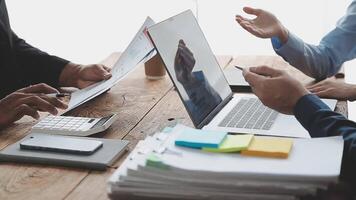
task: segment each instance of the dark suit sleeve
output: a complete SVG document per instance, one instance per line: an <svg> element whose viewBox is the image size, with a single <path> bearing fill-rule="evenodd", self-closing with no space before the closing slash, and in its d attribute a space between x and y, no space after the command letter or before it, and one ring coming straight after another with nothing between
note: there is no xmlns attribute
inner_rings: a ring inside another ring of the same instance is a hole
<svg viewBox="0 0 356 200"><path fill-rule="evenodd" d="M12 36L13 48L16 59L21 69L26 76L29 80L25 81L30 84L45 83L54 87L58 87L59 78L60 74L64 67L70 61L54 56L50 55L30 45L20 38L12 31Z"/></svg>
<svg viewBox="0 0 356 200"><path fill-rule="evenodd" d="M344 147L342 163L341 176L342 179L356 184L356 123L347 119L342 115L338 113L331 111L329 107L325 104L315 95L310 94L302 97L297 103L294 110L294 113L299 122L307 129L312 137L325 137L329 136L342 135L344 140Z"/></svg>

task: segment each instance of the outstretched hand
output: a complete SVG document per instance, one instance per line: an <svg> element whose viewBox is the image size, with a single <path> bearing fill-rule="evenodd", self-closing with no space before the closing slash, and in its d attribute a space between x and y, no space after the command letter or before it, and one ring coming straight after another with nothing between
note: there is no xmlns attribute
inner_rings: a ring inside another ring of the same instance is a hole
<svg viewBox="0 0 356 200"><path fill-rule="evenodd" d="M288 31L273 14L267 11L260 9L256 9L249 7L244 7L243 9L245 13L249 14L254 15L257 17L253 19L248 19L243 17L240 15L236 15L236 20L240 25L243 28L252 34L260 38L266 38L279 37L279 39L283 42L281 43L286 43L288 39Z"/></svg>

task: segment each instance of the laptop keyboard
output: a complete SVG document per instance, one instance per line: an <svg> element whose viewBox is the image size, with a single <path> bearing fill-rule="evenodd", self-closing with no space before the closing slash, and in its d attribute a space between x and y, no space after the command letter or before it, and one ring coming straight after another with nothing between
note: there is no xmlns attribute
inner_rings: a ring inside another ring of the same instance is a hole
<svg viewBox="0 0 356 200"><path fill-rule="evenodd" d="M279 113L263 105L259 99L255 98L242 98L230 112L226 116L219 125L221 127L228 127L241 128L252 129L269 130L272 126Z"/></svg>

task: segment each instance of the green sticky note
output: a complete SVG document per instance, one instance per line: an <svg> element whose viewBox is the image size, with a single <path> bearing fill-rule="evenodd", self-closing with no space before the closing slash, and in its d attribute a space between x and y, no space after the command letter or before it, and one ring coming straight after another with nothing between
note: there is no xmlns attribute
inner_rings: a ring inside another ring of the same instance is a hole
<svg viewBox="0 0 356 200"><path fill-rule="evenodd" d="M168 169L169 167L169 166L164 164L159 157L152 153L150 154L149 154L146 160L146 166L148 166L157 168L162 169Z"/></svg>
<svg viewBox="0 0 356 200"><path fill-rule="evenodd" d="M226 139L224 140L218 148L205 148L207 147L202 148L203 151L216 152L225 153L234 152L238 152L242 150L244 150L248 148L254 136L252 135L227 135Z"/></svg>

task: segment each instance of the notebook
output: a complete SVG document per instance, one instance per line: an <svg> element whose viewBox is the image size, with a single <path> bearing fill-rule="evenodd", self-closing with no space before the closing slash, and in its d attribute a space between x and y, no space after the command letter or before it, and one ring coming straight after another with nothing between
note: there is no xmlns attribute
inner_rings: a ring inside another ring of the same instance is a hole
<svg viewBox="0 0 356 200"><path fill-rule="evenodd" d="M41 135L38 133L31 133L21 140L7 147L0 152L0 162L9 162L30 163L37 164L54 165L72 167L83 168L97 170L106 170L106 168L112 165L126 150L126 148L130 141L122 140L109 139L97 138L87 138L85 139L95 140L103 142L103 146L94 153L90 155L83 155L63 153L55 152L32 150L26 150L20 149L20 143L25 140L32 136L37 135ZM77 138L79 137L67 136L61 136L60 137L73 138Z"/></svg>

